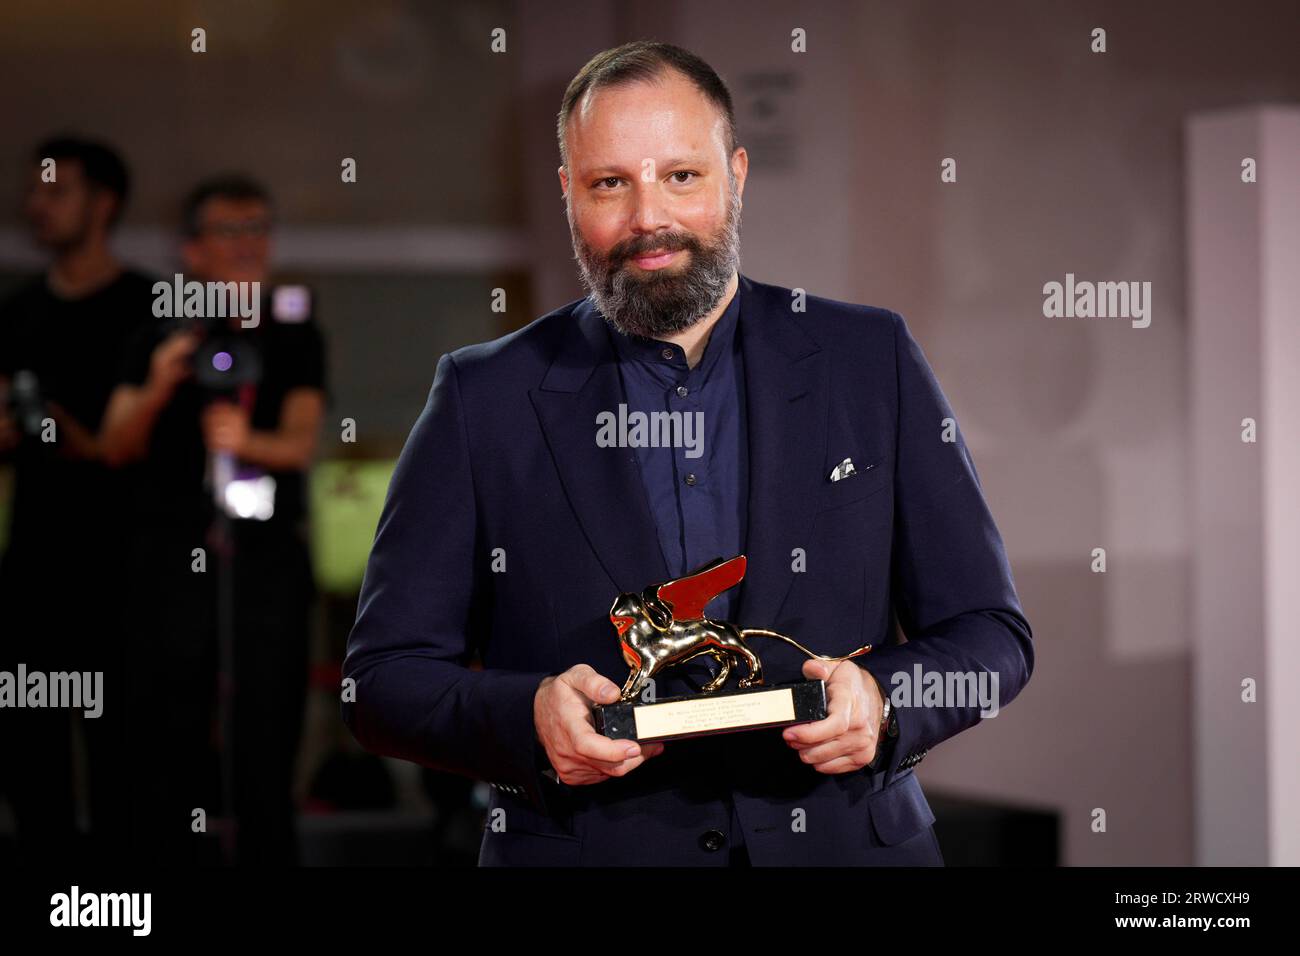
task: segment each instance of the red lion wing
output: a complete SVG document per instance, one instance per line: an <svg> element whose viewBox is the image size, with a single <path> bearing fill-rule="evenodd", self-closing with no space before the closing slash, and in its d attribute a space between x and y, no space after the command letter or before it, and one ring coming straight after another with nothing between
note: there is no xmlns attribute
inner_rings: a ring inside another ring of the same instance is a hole
<svg viewBox="0 0 1300 956"><path fill-rule="evenodd" d="M703 617L705 607L713 598L737 584L743 579L746 569L746 559L743 554L727 560L720 559L687 576L661 585L656 591L658 598L671 607L674 620L678 621L698 619Z"/></svg>

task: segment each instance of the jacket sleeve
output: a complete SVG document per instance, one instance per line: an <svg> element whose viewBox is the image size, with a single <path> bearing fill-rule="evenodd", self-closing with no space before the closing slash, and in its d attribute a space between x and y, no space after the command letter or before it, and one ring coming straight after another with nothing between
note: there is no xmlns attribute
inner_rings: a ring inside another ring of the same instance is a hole
<svg viewBox="0 0 1300 956"><path fill-rule="evenodd" d="M978 681L982 672L995 676L999 708L1014 699L1028 681L1033 665L1032 633L1019 602L1002 540L984 499L975 467L947 400L925 358L901 316L893 312L898 397L894 480L895 509L891 567L891 597L906 642L876 648L858 660L889 694L902 683L897 674L912 686L911 706L898 706L900 694L894 694L899 733L884 768L887 787L903 761L976 724L981 719L979 702L968 694L963 706L922 706L921 686L916 686L917 671L949 687L948 674Z"/></svg>
<svg viewBox="0 0 1300 956"><path fill-rule="evenodd" d="M532 700L545 673L467 667L481 637L488 568L477 533L476 502L466 425L460 400L456 366L450 354L439 361L428 401L407 439L392 478L365 573L355 623L349 637L344 666L343 719L361 745L374 753L411 760L427 767L522 788L530 800L545 810L539 771L546 766L543 749L535 736Z"/></svg>

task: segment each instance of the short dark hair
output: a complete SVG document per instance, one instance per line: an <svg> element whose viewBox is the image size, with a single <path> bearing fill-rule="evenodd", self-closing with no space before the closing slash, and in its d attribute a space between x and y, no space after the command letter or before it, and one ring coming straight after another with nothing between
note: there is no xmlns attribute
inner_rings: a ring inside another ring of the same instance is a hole
<svg viewBox="0 0 1300 956"><path fill-rule="evenodd" d="M216 198L238 201L260 201L269 207L273 205L269 191L257 181L243 174L224 174L201 181L190 191L183 203L181 226L185 235L192 238L200 235L202 224L200 218L203 205L210 200Z"/></svg>
<svg viewBox="0 0 1300 956"><path fill-rule="evenodd" d="M568 169L568 156L565 141L566 127L571 114L584 95L591 90L660 79L670 69L685 75L723 115L726 125L726 145L728 160L735 151L737 142L735 114L730 91L718 74L700 57L680 47L656 41L641 40L628 43L599 53L586 63L569 84L563 97L557 124L557 136L562 163Z"/></svg>
<svg viewBox="0 0 1300 956"><path fill-rule="evenodd" d="M61 135L50 138L39 144L34 151L33 158L38 165L49 157L57 162L71 160L79 163L84 177L92 187L106 191L115 197L116 203L108 224L115 225L123 213L130 191L130 177L127 167L118 152L106 144L71 135Z"/></svg>

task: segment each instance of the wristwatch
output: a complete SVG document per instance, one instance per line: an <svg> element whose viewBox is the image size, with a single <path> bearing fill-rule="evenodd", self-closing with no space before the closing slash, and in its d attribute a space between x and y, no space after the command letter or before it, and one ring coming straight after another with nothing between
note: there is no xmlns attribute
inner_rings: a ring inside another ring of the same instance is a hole
<svg viewBox="0 0 1300 956"><path fill-rule="evenodd" d="M896 712L888 695L881 689L883 702L882 717L878 734L877 751L874 759L867 765L867 769L874 772L880 769L887 762L886 755L892 750L899 733Z"/></svg>

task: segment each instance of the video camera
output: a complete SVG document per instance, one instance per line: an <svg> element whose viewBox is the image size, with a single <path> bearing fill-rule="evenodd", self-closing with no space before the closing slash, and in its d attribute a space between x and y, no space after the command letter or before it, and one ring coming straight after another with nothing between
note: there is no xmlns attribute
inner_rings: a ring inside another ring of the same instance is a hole
<svg viewBox="0 0 1300 956"><path fill-rule="evenodd" d="M29 370L17 370L12 378L7 397L8 411L17 424L20 434L34 439L40 437L45 421L49 416L49 411L39 386L39 382L35 373Z"/></svg>
<svg viewBox="0 0 1300 956"><path fill-rule="evenodd" d="M205 317L177 320L176 329L196 332L201 340L191 359L191 365L196 383L212 398L230 398L242 386L260 384L263 372L263 359L255 337L250 331L231 327L226 317Z"/></svg>

